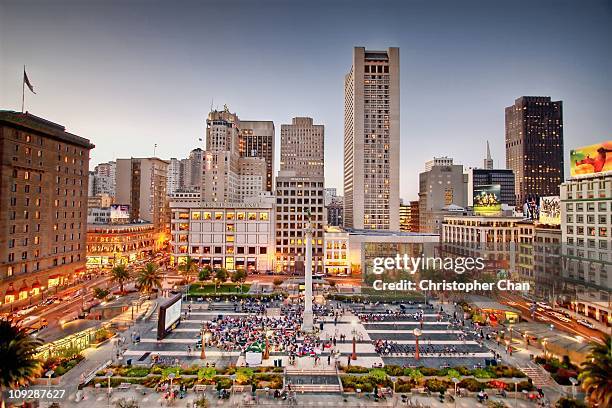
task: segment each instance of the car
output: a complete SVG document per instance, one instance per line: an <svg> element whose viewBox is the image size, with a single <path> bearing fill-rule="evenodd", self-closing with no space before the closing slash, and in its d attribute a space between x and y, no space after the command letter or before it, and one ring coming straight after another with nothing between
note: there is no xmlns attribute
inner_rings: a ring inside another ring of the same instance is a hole
<svg viewBox="0 0 612 408"><path fill-rule="evenodd" d="M31 315L26 317L19 322L22 327L26 327L31 325L35 322L40 319L40 316L35 315Z"/></svg>
<svg viewBox="0 0 612 408"><path fill-rule="evenodd" d="M548 310L552 310L552 307L549 305L543 302L536 302L537 305L542 308Z"/></svg>
<svg viewBox="0 0 612 408"><path fill-rule="evenodd" d="M19 316L24 316L34 311L35 311L38 306L34 305L35 306L26 307L20 310L16 313Z"/></svg>
<svg viewBox="0 0 612 408"><path fill-rule="evenodd" d="M594 325L590 322L586 320L582 319L576 321L583 326L588 327L586 328L594 329Z"/></svg>

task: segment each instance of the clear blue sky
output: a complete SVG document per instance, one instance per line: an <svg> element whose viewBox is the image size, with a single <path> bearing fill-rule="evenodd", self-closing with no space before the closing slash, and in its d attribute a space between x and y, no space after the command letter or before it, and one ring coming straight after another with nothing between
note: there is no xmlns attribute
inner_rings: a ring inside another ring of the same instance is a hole
<svg viewBox="0 0 612 408"><path fill-rule="evenodd" d="M260 1L256 0L195 2L128 1L0 0L0 109L21 109L21 71L24 63L38 95L26 94L26 110L67 126L68 130L91 139L96 145L90 166L119 157L152 155L155 142L160 158L185 157L205 133L204 121L213 99L216 107L226 104L243 119L275 121L278 136L281 123L290 123L292 116L310 116L326 126L326 186L342 188L343 78L350 66L353 45L379 50L393 45L401 48L401 198L416 199L419 172L433 155L448 155L467 166L480 166L489 139L496 166L504 166L504 108L521 95L548 95L564 101L566 153L572 147L611 139L612 119L612 1L433 1Z"/></svg>

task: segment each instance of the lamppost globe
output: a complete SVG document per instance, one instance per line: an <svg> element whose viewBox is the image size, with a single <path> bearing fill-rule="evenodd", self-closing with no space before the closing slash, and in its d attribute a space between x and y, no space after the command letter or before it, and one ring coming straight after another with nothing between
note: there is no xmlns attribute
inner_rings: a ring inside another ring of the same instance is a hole
<svg viewBox="0 0 612 408"><path fill-rule="evenodd" d="M421 329L417 328L416 327L413 331L413 334L417 337L418 337L422 335L422 333Z"/></svg>

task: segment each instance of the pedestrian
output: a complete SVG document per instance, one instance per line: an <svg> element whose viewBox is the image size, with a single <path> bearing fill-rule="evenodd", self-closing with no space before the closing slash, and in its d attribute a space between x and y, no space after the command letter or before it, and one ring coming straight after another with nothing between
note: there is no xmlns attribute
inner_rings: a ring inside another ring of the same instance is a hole
<svg viewBox="0 0 612 408"><path fill-rule="evenodd" d="M351 365L351 357L349 354L347 357L347 367Z"/></svg>
<svg viewBox="0 0 612 408"><path fill-rule="evenodd" d="M329 354L327 358L327 362L328 366L331 365L331 354Z"/></svg>

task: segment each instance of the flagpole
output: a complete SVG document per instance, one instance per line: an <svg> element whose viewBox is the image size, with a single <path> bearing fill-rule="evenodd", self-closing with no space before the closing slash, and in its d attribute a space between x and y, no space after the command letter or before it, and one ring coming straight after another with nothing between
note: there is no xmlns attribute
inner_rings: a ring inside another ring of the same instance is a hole
<svg viewBox="0 0 612 408"><path fill-rule="evenodd" d="M21 112L24 113L24 109L25 91L25 66L24 64L24 69L22 77L22 107Z"/></svg>

